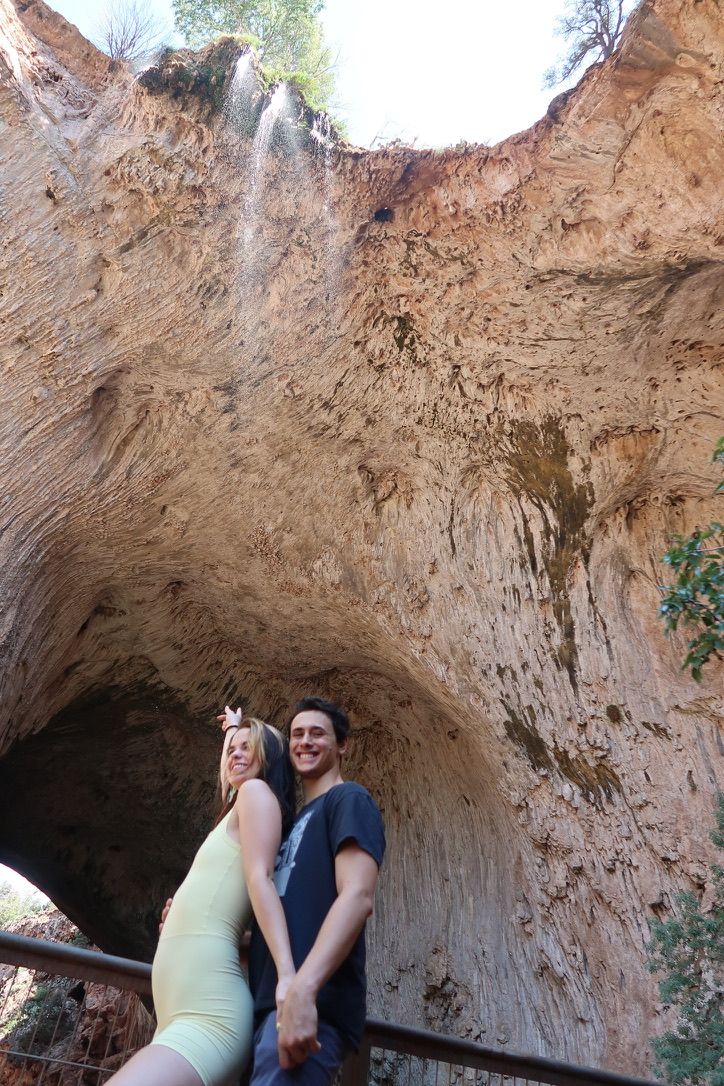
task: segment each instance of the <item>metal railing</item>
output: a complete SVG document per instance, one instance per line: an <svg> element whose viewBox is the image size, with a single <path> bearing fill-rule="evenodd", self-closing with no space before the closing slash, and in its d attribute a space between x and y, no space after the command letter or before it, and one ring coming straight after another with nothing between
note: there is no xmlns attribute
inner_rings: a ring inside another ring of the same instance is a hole
<svg viewBox="0 0 724 1086"><path fill-rule="evenodd" d="M363 1043L358 1054L347 1061L342 1078L343 1086L436 1086L662 1086L662 1084L596 1069L578 1066L548 1058L515 1054L488 1048L476 1042L368 1018Z"/></svg>
<svg viewBox="0 0 724 1086"><path fill-rule="evenodd" d="M25 1086L99 1086L139 1048L150 1041L156 1025L143 1000L150 1006L151 972L150 965L74 947L0 932L0 1079Z"/></svg>
<svg viewBox="0 0 724 1086"><path fill-rule="evenodd" d="M17 1086L100 1086L135 1050L150 1041L155 1023L146 1009L151 991L151 965L74 947L0 932L0 982L0 1080L5 1063L18 1067ZM649 1081L539 1057L512 1054L450 1036L369 1019L360 1053L348 1060L341 1076L341 1086L566 1086L662 1086ZM22 1071L30 1069L30 1077L22 1078Z"/></svg>

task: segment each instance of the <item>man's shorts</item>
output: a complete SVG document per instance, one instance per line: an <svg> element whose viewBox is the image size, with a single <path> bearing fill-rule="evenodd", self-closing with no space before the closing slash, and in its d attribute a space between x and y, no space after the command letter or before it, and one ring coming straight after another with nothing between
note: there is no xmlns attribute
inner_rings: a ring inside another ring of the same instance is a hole
<svg viewBox="0 0 724 1086"><path fill-rule="evenodd" d="M254 1036L253 1068L250 1086L331 1086L348 1052L347 1046L340 1032L333 1026L320 1020L318 1026L318 1039L322 1048L317 1052L311 1053L303 1063L290 1070L282 1070L279 1065L277 1043L276 1012L271 1012L260 1025Z"/></svg>

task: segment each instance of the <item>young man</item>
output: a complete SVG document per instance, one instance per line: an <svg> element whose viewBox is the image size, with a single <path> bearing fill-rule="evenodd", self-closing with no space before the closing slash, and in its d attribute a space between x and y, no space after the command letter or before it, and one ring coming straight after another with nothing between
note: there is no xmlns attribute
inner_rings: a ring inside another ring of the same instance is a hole
<svg viewBox="0 0 724 1086"><path fill-rule="evenodd" d="M297 703L290 727L290 755L304 791L304 804L278 853L274 879L286 916L296 975L286 992L278 992L274 963L258 928L252 930L249 971L250 986L255 1000L256 1026L252 1086L285 1086L292 1083L308 1086L325 1086L332 1082L347 1052L358 1047L364 1027L366 995L364 924L371 913L376 882L385 847L381 814L369 793L361 785L341 779L341 759L347 748L349 721L343 709L318 697L308 697Z"/></svg>

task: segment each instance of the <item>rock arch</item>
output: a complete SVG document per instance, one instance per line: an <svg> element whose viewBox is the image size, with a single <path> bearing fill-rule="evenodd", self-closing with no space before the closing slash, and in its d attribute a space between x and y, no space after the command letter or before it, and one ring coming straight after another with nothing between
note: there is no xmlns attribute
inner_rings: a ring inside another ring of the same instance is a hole
<svg viewBox="0 0 724 1086"><path fill-rule="evenodd" d="M294 698L312 687L346 700L359 731L350 769L374 789L385 809L391 846L371 941L373 1010L504 1044L634 1070L641 1039L655 1027L653 987L643 965L648 910L666 909L676 888L705 885L711 798L722 777L716 673L698 688L680 672L681 641L663 639L656 613L661 555L671 534L712 519L714 477L708 462L717 430L722 265L716 231L718 21L714 3L645 2L612 61L591 70L554 115L496 147L441 152L342 148L277 156L255 221L245 220L245 138L233 141L199 72L218 54L167 60L144 84L114 70L39 0L13 8L2 0L6 153L3 270L6 341L0 452L9 482L0 504L4 662L0 683L0 858L28 874L105 948L147 954L158 907L207 825L216 746L212 711L227 696L278 722Z"/></svg>

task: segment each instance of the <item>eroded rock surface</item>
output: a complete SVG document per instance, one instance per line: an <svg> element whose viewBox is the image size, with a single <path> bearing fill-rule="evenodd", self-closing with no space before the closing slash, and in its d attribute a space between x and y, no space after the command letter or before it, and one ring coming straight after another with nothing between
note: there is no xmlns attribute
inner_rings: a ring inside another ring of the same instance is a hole
<svg viewBox="0 0 724 1086"><path fill-rule="evenodd" d="M348 771L370 786L384 808L390 847L370 936L372 1012L504 1045L635 1071L647 1064L643 1039L657 1028L655 986L643 967L648 915L666 912L676 889L706 889L713 791L722 784L721 681L714 667L698 687L680 669L684 638L664 639L656 611L667 540L713 517L711 453L721 417L721 15L714 0L654 0L631 20L621 50L530 130L495 146L452 151L274 150L253 188L251 143L214 110L220 78L211 65L206 85L134 79L110 64L37 0L12 8L2 1L2 486L0 858L28 874L103 948L149 955L156 913L208 825L216 745L212 714L228 698L278 722L296 697L314 689L349 705L358 731Z"/></svg>

